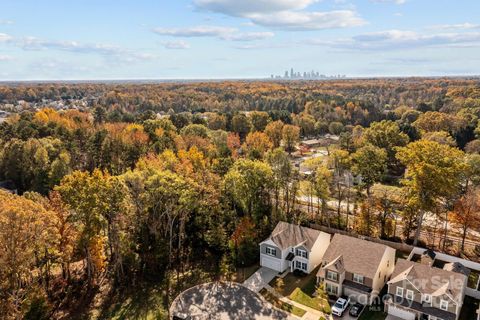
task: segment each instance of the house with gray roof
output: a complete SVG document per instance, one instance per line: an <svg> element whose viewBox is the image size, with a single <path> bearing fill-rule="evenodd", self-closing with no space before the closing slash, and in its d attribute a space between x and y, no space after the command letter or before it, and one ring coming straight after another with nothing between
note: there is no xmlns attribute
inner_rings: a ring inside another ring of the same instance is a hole
<svg viewBox="0 0 480 320"><path fill-rule="evenodd" d="M393 272L395 264L395 249L385 245L361 239L340 234L335 234L328 248L323 257L321 267L317 274L317 282L325 287L326 292L330 295L335 296L348 296L351 300L364 304L371 304L383 288Z"/></svg>
<svg viewBox="0 0 480 320"><path fill-rule="evenodd" d="M389 298L385 301L385 309L390 315L407 320L423 319L430 320L458 320L465 295L465 290L467 286L467 277L465 274L465 268L459 265L447 265L442 269L419 263L402 259L398 259L392 278L388 283L388 294Z"/></svg>
<svg viewBox="0 0 480 320"><path fill-rule="evenodd" d="M321 231L281 221L277 225L268 238L259 244L260 248L260 265L280 272L300 270L308 274L315 269L321 262L324 254L330 242L331 235Z"/></svg>

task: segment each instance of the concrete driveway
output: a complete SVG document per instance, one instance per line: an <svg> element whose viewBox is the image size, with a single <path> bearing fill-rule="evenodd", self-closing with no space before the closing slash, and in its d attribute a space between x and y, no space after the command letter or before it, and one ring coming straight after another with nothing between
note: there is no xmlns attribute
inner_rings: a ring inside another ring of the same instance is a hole
<svg viewBox="0 0 480 320"><path fill-rule="evenodd" d="M235 283L224 283L216 282L201 285L188 289L179 295L174 301L170 309L171 316L178 314L185 314L191 316L191 320L236 320L240 319L245 320L294 320L297 319L287 313L278 309L263 299L257 294L249 290L243 286Z"/></svg>
<svg viewBox="0 0 480 320"><path fill-rule="evenodd" d="M244 281L243 285L250 290L254 292L258 292L275 277L278 273L277 271L265 267L261 267L252 275L247 279Z"/></svg>

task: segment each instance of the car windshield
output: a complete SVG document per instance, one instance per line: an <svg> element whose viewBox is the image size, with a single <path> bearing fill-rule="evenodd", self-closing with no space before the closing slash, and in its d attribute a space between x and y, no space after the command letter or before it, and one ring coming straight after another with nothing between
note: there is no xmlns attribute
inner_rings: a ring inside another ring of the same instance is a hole
<svg viewBox="0 0 480 320"><path fill-rule="evenodd" d="M343 303L341 302L336 302L334 306L338 308L343 308Z"/></svg>

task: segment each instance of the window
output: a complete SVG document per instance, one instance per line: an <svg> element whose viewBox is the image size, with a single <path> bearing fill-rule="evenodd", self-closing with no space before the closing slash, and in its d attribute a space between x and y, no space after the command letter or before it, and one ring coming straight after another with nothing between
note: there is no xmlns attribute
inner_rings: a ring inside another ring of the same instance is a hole
<svg viewBox="0 0 480 320"><path fill-rule="evenodd" d="M272 256L276 256L276 249L272 247L268 247L267 245L266 250L266 254Z"/></svg>
<svg viewBox="0 0 480 320"><path fill-rule="evenodd" d="M353 281L361 284L364 284L364 277L361 275L357 274L353 274Z"/></svg>
<svg viewBox="0 0 480 320"><path fill-rule="evenodd" d="M422 301L426 303L431 303L432 299L431 301L431 295L427 294L423 294L422 297Z"/></svg>
<svg viewBox="0 0 480 320"><path fill-rule="evenodd" d="M397 287L396 290L396 296L403 297L404 289L401 287Z"/></svg>
<svg viewBox="0 0 480 320"><path fill-rule="evenodd" d="M448 301L442 299L440 302L440 309L444 310L448 310Z"/></svg>
<svg viewBox="0 0 480 320"><path fill-rule="evenodd" d="M307 258L307 252L305 250L301 249L296 249L296 255L304 258Z"/></svg>
<svg viewBox="0 0 480 320"><path fill-rule="evenodd" d="M381 278L381 272L379 272L379 274L378 278Z"/></svg>
<svg viewBox="0 0 480 320"><path fill-rule="evenodd" d="M387 262L387 267L389 267L390 263L389 259Z"/></svg>
<svg viewBox="0 0 480 320"><path fill-rule="evenodd" d="M295 268L298 269L305 271L307 271L307 263L306 263L299 261L295 261Z"/></svg>
<svg viewBox="0 0 480 320"><path fill-rule="evenodd" d="M414 296L414 292L411 290L407 290L406 294L406 298L409 300L413 300Z"/></svg>
<svg viewBox="0 0 480 320"><path fill-rule="evenodd" d="M337 295L338 293L338 287L327 282L326 285L326 289L327 293L334 295Z"/></svg>
<svg viewBox="0 0 480 320"><path fill-rule="evenodd" d="M338 273L327 270L327 279L329 280L338 281Z"/></svg>

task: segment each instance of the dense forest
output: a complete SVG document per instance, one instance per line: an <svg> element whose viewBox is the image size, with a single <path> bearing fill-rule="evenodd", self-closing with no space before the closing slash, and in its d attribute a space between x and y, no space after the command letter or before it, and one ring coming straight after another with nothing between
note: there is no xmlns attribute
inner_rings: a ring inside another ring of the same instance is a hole
<svg viewBox="0 0 480 320"><path fill-rule="evenodd" d="M468 245L480 229L480 81L476 79L433 79L409 78L319 81L167 83L98 83L6 84L0 87L0 106L11 114L0 125L0 180L14 186L18 194L0 190L0 314L7 319L66 319L111 318L116 306L141 289L159 298L154 304L157 318L165 318L172 299L184 288L207 279L225 278L234 279L238 271L258 261L258 245L280 220L306 225L314 223L375 237L430 247L477 260L480 249ZM337 142L325 145L327 156L309 159L304 163L312 174L303 175L293 161L309 152L302 149L300 141L325 135L338 137ZM459 247L449 247L448 236L459 238ZM432 216L437 220L434 230L426 218ZM88 102L84 107L75 107L75 102L82 99ZM53 101L63 101L62 108L54 107Z"/></svg>

